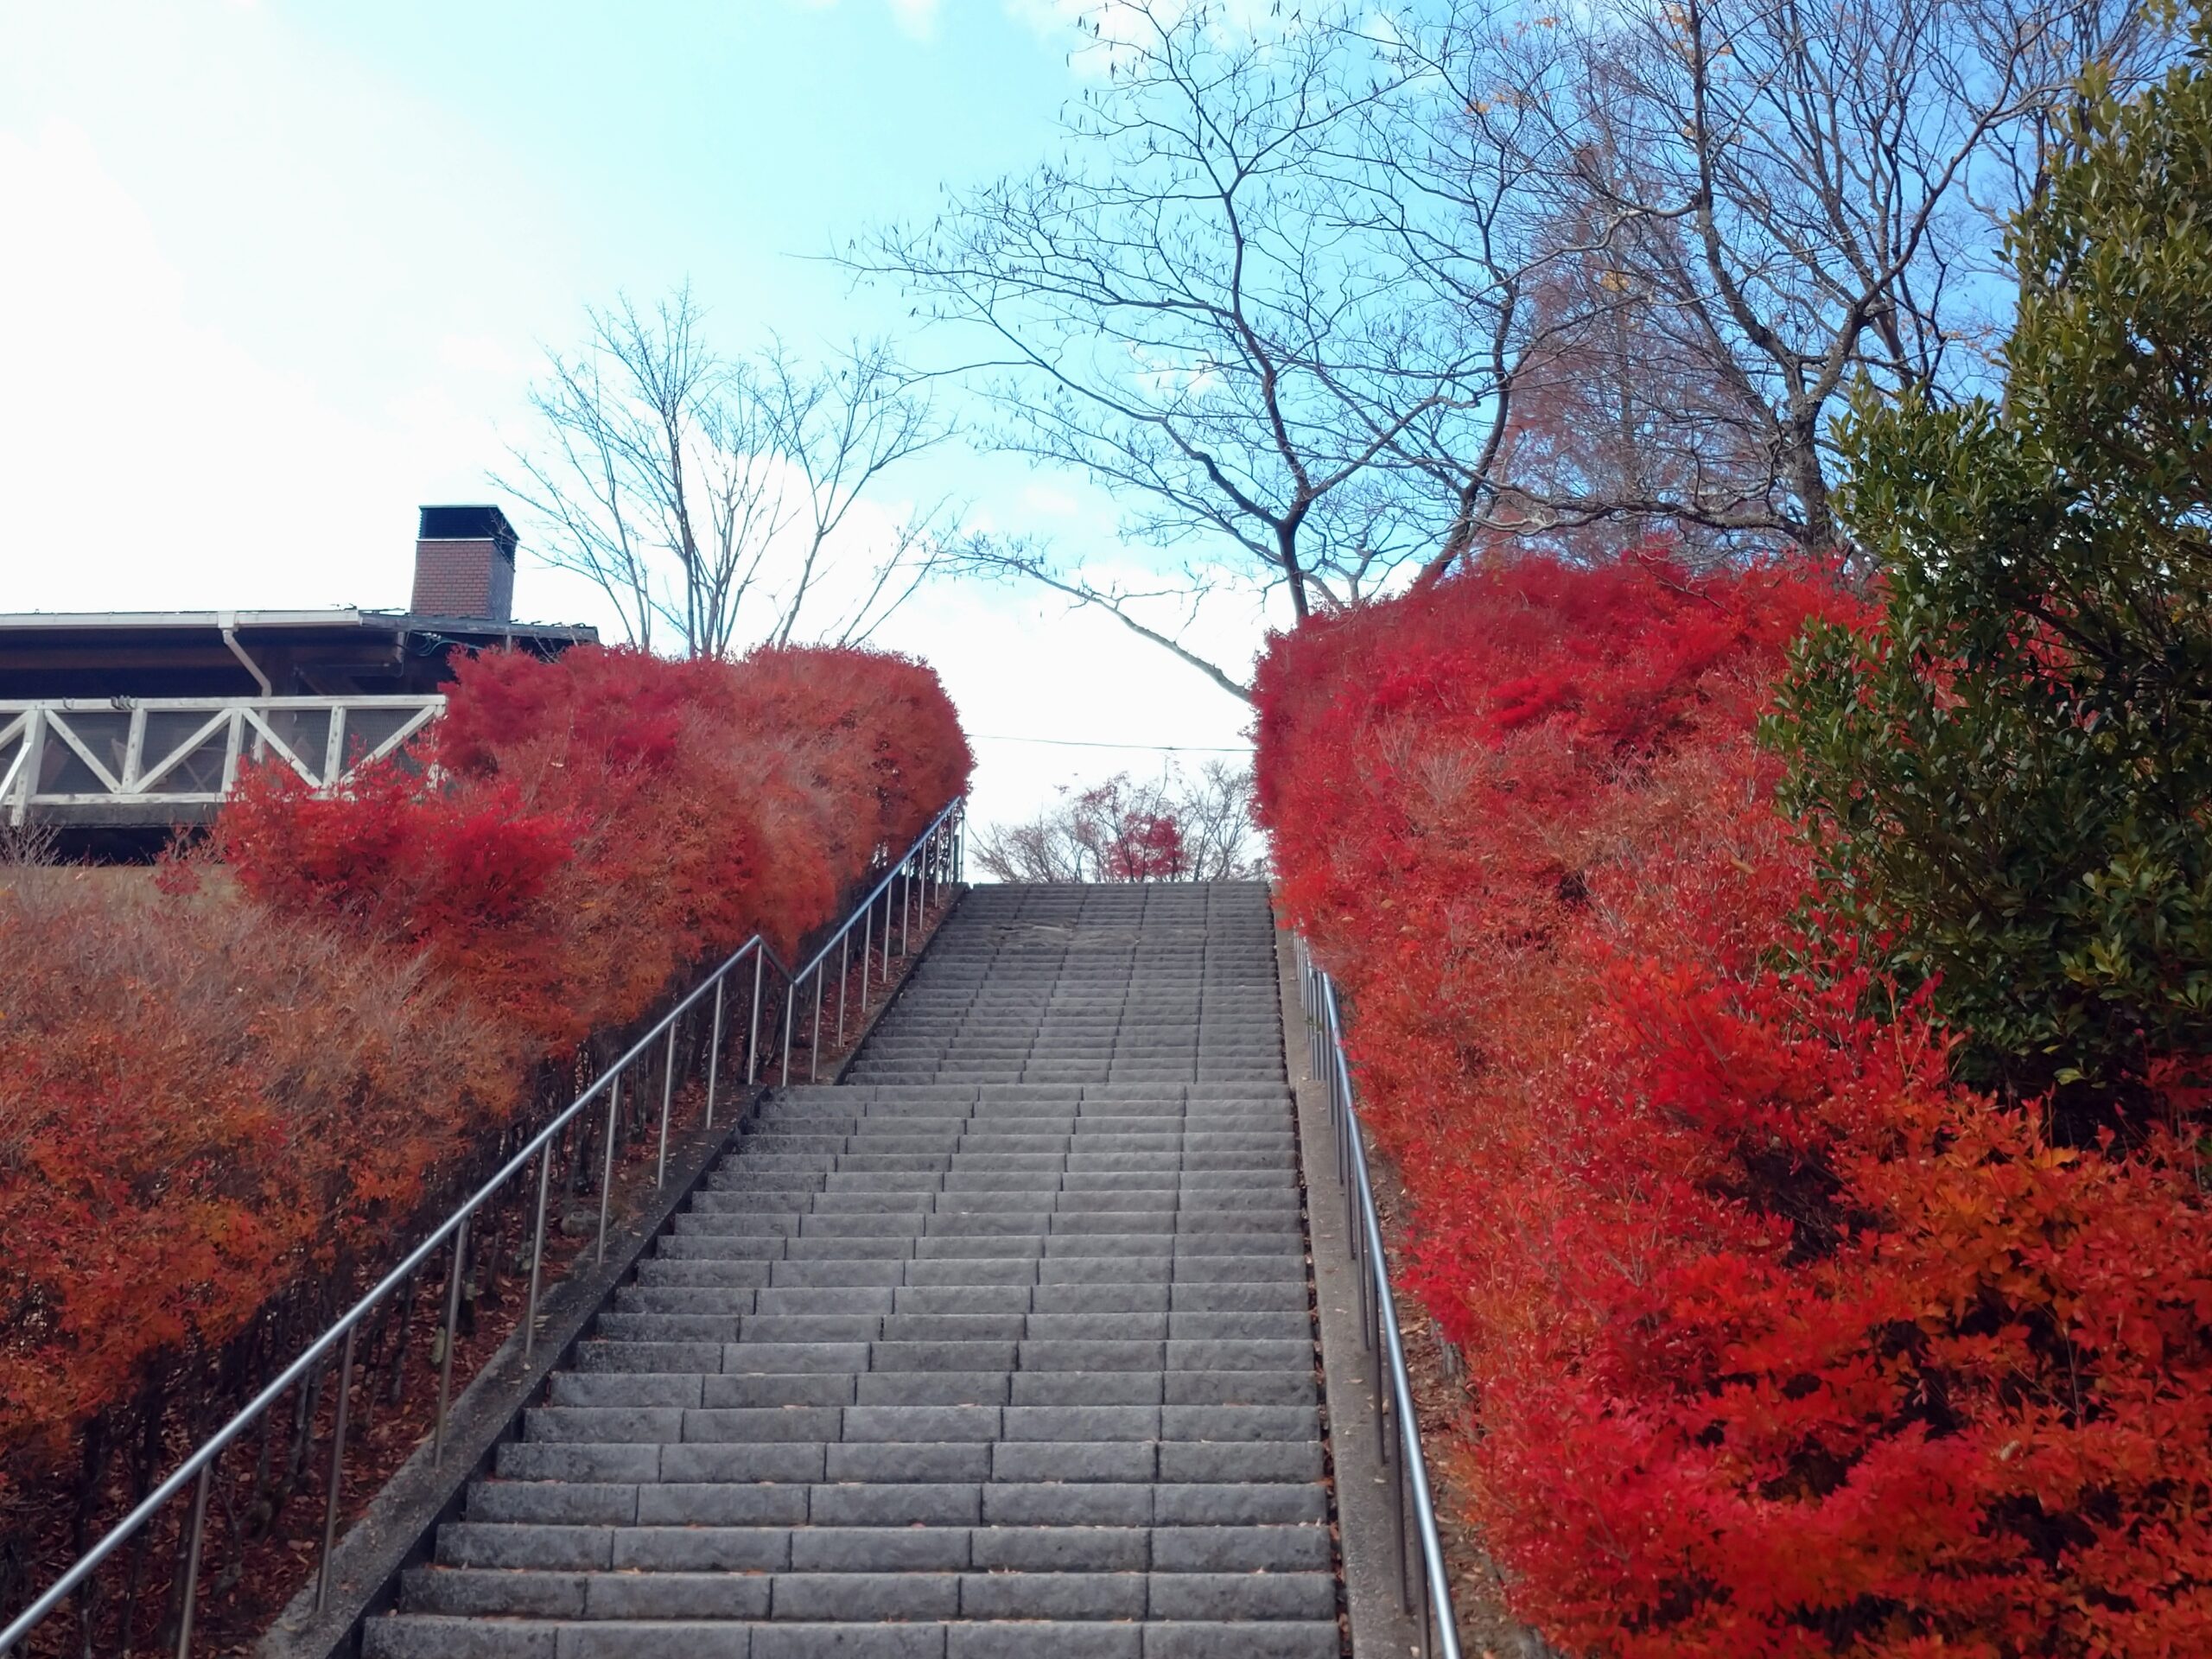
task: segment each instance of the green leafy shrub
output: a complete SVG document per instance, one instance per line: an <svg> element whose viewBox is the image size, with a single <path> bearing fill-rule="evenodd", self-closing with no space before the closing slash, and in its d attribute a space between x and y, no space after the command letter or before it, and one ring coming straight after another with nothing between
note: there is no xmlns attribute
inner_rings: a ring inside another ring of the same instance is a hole
<svg viewBox="0 0 2212 1659"><path fill-rule="evenodd" d="M2212 80L2206 73L2212 29L2198 18L2190 61L2125 103L2092 77L2046 196L2011 238L2022 290L2003 400L1950 409L1862 401L1845 424L1847 522L1878 563L1878 626L1816 626L1801 647L1767 733L1792 759L1785 800L1812 828L1827 895L1907 984L1933 982L1934 1007L1961 1036L1954 1065L1966 1080L2018 1097L2055 1087L2063 1133L2093 1134L2158 1070L2212 1052Z"/></svg>

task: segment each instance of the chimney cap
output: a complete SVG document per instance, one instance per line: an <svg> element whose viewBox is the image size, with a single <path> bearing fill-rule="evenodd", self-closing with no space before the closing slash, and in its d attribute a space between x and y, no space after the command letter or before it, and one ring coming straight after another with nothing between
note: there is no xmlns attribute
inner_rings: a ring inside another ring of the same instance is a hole
<svg viewBox="0 0 2212 1659"><path fill-rule="evenodd" d="M493 505L436 505L419 507L418 541L455 540L491 540L501 554L511 563L515 557L519 537L500 508Z"/></svg>

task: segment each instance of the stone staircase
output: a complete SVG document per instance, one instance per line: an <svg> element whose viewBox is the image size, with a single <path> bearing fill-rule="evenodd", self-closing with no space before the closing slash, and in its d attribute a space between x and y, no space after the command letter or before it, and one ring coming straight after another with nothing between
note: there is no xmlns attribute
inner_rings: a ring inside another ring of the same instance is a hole
<svg viewBox="0 0 2212 1659"><path fill-rule="evenodd" d="M623 1290L454 1522L438 1529L433 1564L407 1572L397 1611L366 1625L369 1659L808 1659L832 1654L877 1659L1337 1659L1340 1643L1291 1099L1285 1080L1272 924L1262 887L981 887L965 896L841 1086L778 1090Z"/></svg>

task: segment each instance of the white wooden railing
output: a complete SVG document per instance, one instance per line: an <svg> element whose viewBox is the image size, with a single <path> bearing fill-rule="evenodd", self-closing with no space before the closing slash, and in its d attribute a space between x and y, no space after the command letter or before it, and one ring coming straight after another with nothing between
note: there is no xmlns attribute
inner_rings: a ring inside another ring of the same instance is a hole
<svg viewBox="0 0 2212 1659"><path fill-rule="evenodd" d="M400 696L0 701L0 821L22 825L38 809L102 805L145 808L150 812L219 803L234 788L242 762L281 763L319 791L334 786L359 767L391 754L444 709L443 696Z"/></svg>

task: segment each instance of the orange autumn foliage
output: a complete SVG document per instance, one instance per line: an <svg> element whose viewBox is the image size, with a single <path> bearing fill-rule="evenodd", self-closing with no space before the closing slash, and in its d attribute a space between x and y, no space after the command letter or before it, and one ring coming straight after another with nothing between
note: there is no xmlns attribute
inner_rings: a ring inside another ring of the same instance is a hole
<svg viewBox="0 0 2212 1659"><path fill-rule="evenodd" d="M222 1344L245 1329L270 1300L309 1275L348 1272L413 1212L424 1189L463 1154L470 1131L512 1115L523 1091L515 1046L489 1021L445 1004L425 963L359 950L327 931L297 926L213 879L198 895L162 894L138 872L32 868L0 876L0 1494L54 1465L88 1418L132 1396L159 1356Z"/></svg>

